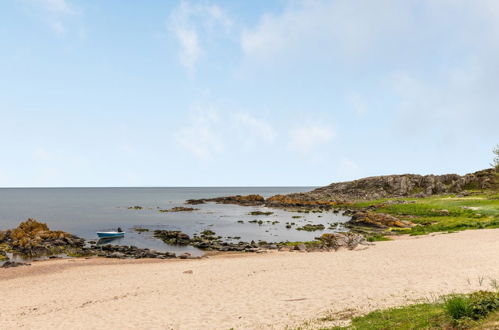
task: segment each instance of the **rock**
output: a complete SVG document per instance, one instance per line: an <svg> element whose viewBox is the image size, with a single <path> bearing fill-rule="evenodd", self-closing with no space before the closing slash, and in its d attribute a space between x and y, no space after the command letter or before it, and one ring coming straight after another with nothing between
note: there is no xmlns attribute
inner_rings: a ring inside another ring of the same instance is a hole
<svg viewBox="0 0 499 330"><path fill-rule="evenodd" d="M186 204L196 205L208 202L214 202L220 204L234 204L248 206L256 206L263 205L265 201L264 197L257 195L248 195L244 196L240 195L234 196L220 197L205 199L197 199L199 200L191 199L186 201Z"/></svg>
<svg viewBox="0 0 499 330"><path fill-rule="evenodd" d="M199 210L200 209L188 207L174 207L170 209L161 209L158 211L163 213L166 212L187 212Z"/></svg>
<svg viewBox="0 0 499 330"><path fill-rule="evenodd" d="M190 244L190 236L180 231L155 230L154 233L154 237L163 240L165 243L175 245L186 245Z"/></svg>
<svg viewBox="0 0 499 330"><path fill-rule="evenodd" d="M379 213L368 211L366 212L360 211L356 212L352 215L352 219L347 222L348 225L361 226L383 228L395 227L402 228L408 228L416 225L409 221L403 221L389 214Z"/></svg>
<svg viewBox="0 0 499 330"><path fill-rule="evenodd" d="M0 267L5 268L9 268L21 266L30 266L30 264L28 263L17 262L11 261L7 261Z"/></svg>
<svg viewBox="0 0 499 330"><path fill-rule="evenodd" d="M187 252L183 253L178 257L181 259L186 259L192 256L191 255L191 254Z"/></svg>
<svg viewBox="0 0 499 330"><path fill-rule="evenodd" d="M275 250L278 249L278 246L274 244L270 244L272 245L269 245L269 249Z"/></svg>
<svg viewBox="0 0 499 330"><path fill-rule="evenodd" d="M49 229L47 225L30 218L26 221L20 223L18 227L1 233L0 238L2 243L7 245L9 249L27 256L33 256L48 255L67 252L76 249L81 249L84 244L84 240L69 233L61 231L53 231Z"/></svg>
<svg viewBox="0 0 499 330"><path fill-rule="evenodd" d="M347 248L351 250L355 249L358 245L367 242L365 238L362 235L349 232L347 233L327 233L322 235L319 239L323 244L327 248L333 248L335 251L341 247Z"/></svg>
<svg viewBox="0 0 499 330"><path fill-rule="evenodd" d="M1 250L0 251L0 261L2 261L9 260L9 259L5 251Z"/></svg>
<svg viewBox="0 0 499 330"><path fill-rule="evenodd" d="M322 224L317 224L315 225L311 224L307 224L301 227L296 228L296 230L302 231L313 231L324 230L325 228L326 227Z"/></svg>
<svg viewBox="0 0 499 330"><path fill-rule="evenodd" d="M304 243L301 243L297 245L293 248L296 250L302 252L306 252L307 250L307 249Z"/></svg>
<svg viewBox="0 0 499 330"><path fill-rule="evenodd" d="M125 258L125 254L120 252L114 252L110 254L105 257L112 258L118 258L122 259Z"/></svg>
<svg viewBox="0 0 499 330"><path fill-rule="evenodd" d="M495 169L488 169L461 176L456 174L436 175L424 175L426 176L412 174L394 175L370 177L353 181L334 183L324 187L318 188L310 192L285 195L277 195L267 199L266 204L268 207L274 201L277 206L289 204L304 205L312 203L322 203L345 202L357 200L373 200L385 198L402 197L413 196L418 197L422 197L439 194L444 194L457 193L463 195L467 194L467 190L486 189L497 187L495 180Z"/></svg>
<svg viewBox="0 0 499 330"><path fill-rule="evenodd" d="M186 274L193 274L193 271L191 270L187 270L182 273Z"/></svg>

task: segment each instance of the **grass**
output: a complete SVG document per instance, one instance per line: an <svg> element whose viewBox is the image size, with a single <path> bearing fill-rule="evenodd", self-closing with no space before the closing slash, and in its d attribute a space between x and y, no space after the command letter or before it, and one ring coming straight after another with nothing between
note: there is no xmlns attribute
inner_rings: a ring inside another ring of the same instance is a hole
<svg viewBox="0 0 499 330"><path fill-rule="evenodd" d="M478 291L470 294L454 295L442 297L436 302L414 304L400 307L374 311L366 315L353 318L350 326L346 327L323 328L332 330L347 329L380 329L471 329L496 328L499 324L499 292ZM327 319L334 320L333 316Z"/></svg>
<svg viewBox="0 0 499 330"><path fill-rule="evenodd" d="M391 240L390 238L380 234L374 234L366 237L368 242L383 241L387 241Z"/></svg>
<svg viewBox="0 0 499 330"><path fill-rule="evenodd" d="M474 192L470 196L460 197L455 195L424 197L426 198L397 198L358 202L350 206L358 209L371 206L375 206L374 212L390 214L397 217L402 220L408 220L419 225L410 229L391 229L395 233L402 233L416 235L427 234L433 232L451 232L469 229L494 228L499 228L499 193L494 193ZM402 203L395 201L404 201Z"/></svg>

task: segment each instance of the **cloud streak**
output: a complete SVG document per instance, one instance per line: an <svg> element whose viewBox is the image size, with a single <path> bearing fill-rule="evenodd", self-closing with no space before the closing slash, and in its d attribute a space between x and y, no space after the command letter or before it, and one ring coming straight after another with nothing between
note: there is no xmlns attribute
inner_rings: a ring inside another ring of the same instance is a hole
<svg viewBox="0 0 499 330"><path fill-rule="evenodd" d="M203 46L203 38L211 37L215 33L220 33L219 29L228 29L233 24L227 15L219 6L211 4L192 4L187 1L182 1L178 7L174 9L170 15L168 22L168 28L178 41L180 47L179 54L179 61L190 73L194 72L198 63L206 52Z"/></svg>

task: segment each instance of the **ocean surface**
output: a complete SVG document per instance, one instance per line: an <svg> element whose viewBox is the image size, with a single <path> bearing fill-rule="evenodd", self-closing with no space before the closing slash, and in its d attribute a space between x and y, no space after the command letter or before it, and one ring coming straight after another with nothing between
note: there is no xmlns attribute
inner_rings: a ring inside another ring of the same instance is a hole
<svg viewBox="0 0 499 330"><path fill-rule="evenodd" d="M133 245L143 248L151 248L159 251L188 252L198 255L202 252L192 247L171 246L151 236L156 229L173 230L180 230L190 235L209 229L224 237L241 237L232 241L241 241L261 240L269 242L298 241L312 240L324 232L332 232L341 227L312 232L299 231L294 228L307 224L323 224L328 228L331 223L343 223L351 218L330 212L316 213L299 213L261 207L249 207L234 205L209 203L192 206L200 210L189 212L160 213L158 209L167 209L177 206L185 206L186 199L195 199L236 195L259 194L265 197L281 194L310 191L315 187L204 187L200 188L0 188L0 230L14 228L22 221L31 218L47 223L50 229L66 231L89 240L97 240L96 231L115 230L120 226L126 233L125 238L114 240L112 244ZM268 216L254 216L248 214L255 210L275 212ZM143 210L131 210L127 207L137 205L142 206ZM247 222L255 219L265 221L261 225ZM133 228L147 228L148 232L138 233ZM286 222L297 223L290 229L285 228Z"/></svg>

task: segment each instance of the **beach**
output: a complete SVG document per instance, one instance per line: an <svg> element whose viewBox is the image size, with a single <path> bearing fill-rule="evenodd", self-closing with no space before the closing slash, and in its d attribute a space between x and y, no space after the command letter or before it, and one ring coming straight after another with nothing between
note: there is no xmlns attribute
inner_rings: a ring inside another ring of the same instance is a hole
<svg viewBox="0 0 499 330"><path fill-rule="evenodd" d="M359 315L375 309L406 304L422 299L433 299L443 294L490 289L490 279L499 279L499 229L465 231L457 233L398 238L394 241L378 242L371 246L352 251L306 253L296 252L272 252L264 254L223 254L197 260L114 260L101 258L83 259L67 259L36 262L28 267L0 270L1 296L0 329L30 328L47 329L62 328L85 329L143 328L154 329L282 329L304 325L311 328L333 324L318 320L327 315L345 321L353 315Z"/></svg>

